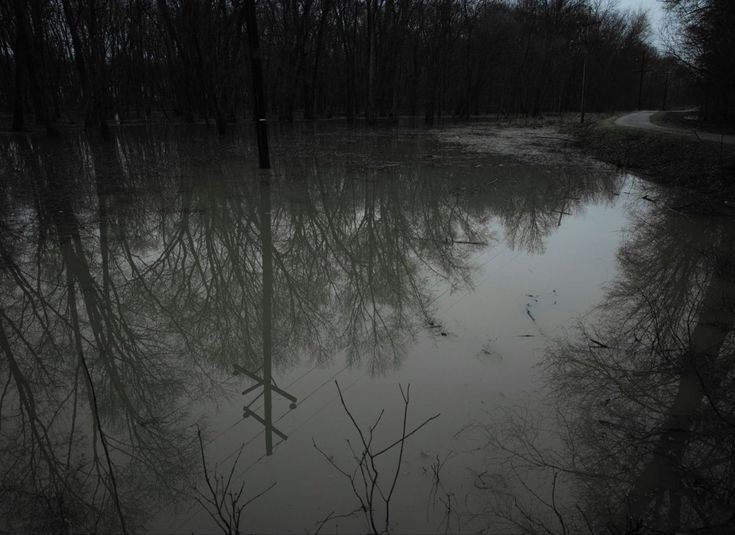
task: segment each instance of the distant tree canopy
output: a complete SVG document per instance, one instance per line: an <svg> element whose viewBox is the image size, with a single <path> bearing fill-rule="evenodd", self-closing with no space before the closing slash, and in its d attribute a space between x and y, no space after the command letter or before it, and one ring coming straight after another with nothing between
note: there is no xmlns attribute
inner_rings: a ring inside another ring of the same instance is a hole
<svg viewBox="0 0 735 535"><path fill-rule="evenodd" d="M664 0L667 8L677 26L673 38L672 47L679 59L695 76L702 90L701 102L703 114L706 118L723 120L731 122L735 121L735 31L735 3L731 0Z"/></svg>
<svg viewBox="0 0 735 535"><path fill-rule="evenodd" d="M645 14L626 12L589 0L259 0L257 4L269 111L282 120L336 116L396 119L399 114L422 115L429 124L446 116L465 117L478 114L531 115L580 110L584 86L585 106L591 111L630 109L637 106L658 107L677 95L668 61L647 43L648 25ZM252 107L244 20L245 0L7 0L0 3L0 107L12 115L12 129L21 130L28 124L24 114L33 110L35 121L55 133L55 124L83 118L85 125L106 132L108 121L159 118L214 122L222 132L227 124L250 113Z"/></svg>

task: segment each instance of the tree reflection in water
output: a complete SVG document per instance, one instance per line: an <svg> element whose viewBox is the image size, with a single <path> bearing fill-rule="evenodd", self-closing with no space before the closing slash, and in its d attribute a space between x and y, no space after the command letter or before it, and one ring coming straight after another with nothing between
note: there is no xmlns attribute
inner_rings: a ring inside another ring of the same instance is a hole
<svg viewBox="0 0 735 535"><path fill-rule="evenodd" d="M457 288L472 285L472 244L491 246L500 238L491 230L496 219L511 246L539 251L562 216L592 201L610 201L620 183L615 176L602 174L594 179L575 174L542 183L518 169L496 181L461 161L455 171L407 157L400 145L387 147L407 163L367 170L321 152L319 167L297 151L274 178L270 218L272 263L262 261L264 230L258 185L251 162L206 139L151 132L119 135L114 145L97 146L80 139L36 148L31 142L8 141L2 145L3 194L0 221L0 341L2 392L0 399L0 516L9 531L138 531L161 504L180 498L198 469L198 449L192 425L200 402L231 397L234 365L253 371L263 369L263 333L272 330L271 361L274 372L284 371L304 358L325 366L343 352L348 366L362 366L377 375L398 367L416 333L432 320L433 287L439 279ZM264 276L272 286L270 329L263 319Z"/></svg>
<svg viewBox="0 0 735 535"><path fill-rule="evenodd" d="M637 222L618 254L620 272L593 320L582 324L575 335L560 341L548 353L544 366L554 406L543 419L514 411L488 428L491 450L500 455L507 470L495 475L494 485L484 486L492 479L486 474L478 480L491 498L486 513L499 516L522 531L562 533L731 533L735 527L735 404L733 328L735 321L735 230L731 218L680 213L674 207L693 204L671 193L658 199L655 209L637 207Z"/></svg>

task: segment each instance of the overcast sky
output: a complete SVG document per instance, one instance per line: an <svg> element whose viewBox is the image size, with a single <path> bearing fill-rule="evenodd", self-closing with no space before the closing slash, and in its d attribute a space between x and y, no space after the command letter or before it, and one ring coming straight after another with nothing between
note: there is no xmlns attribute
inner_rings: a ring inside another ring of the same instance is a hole
<svg viewBox="0 0 735 535"><path fill-rule="evenodd" d="M618 0L618 4L621 8L630 9L634 9L643 8L649 12L649 19L651 23L654 44L660 45L659 31L663 21L663 14L664 12L662 4L659 0Z"/></svg>

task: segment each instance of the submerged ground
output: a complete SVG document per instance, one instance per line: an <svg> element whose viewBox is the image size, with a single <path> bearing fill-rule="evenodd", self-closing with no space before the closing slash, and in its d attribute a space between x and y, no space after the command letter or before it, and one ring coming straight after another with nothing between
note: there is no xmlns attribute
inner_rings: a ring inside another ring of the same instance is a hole
<svg viewBox="0 0 735 535"><path fill-rule="evenodd" d="M733 220L692 209L693 194L659 188L577 152L569 138L547 129L500 129L479 125L435 131L311 125L274 131L274 171L257 171L253 138L244 132L220 139L194 128L122 129L110 145L80 137L51 142L10 136L0 141L0 377L3 387L0 405L0 525L4 530L195 533L248 532L563 532L730 531L733 527L733 351Z"/></svg>

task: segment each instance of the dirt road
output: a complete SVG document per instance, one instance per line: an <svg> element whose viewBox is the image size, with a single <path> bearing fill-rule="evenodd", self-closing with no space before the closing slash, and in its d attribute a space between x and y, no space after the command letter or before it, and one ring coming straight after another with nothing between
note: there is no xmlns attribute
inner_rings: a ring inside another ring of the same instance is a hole
<svg viewBox="0 0 735 535"><path fill-rule="evenodd" d="M651 117L657 112L653 111L639 111L619 117L615 121L615 125L624 127L637 128L669 134L694 137L700 139L718 143L735 144L735 136L729 135L725 135L682 128L660 126L651 122Z"/></svg>

